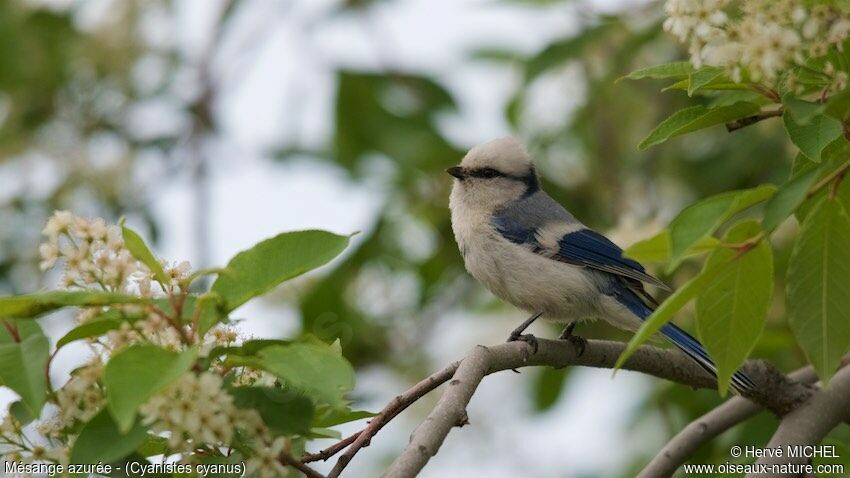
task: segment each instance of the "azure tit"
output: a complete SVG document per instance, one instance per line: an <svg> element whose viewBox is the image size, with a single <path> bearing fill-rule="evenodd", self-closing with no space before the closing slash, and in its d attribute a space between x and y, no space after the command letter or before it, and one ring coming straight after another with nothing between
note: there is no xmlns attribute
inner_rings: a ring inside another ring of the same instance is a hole
<svg viewBox="0 0 850 478"><path fill-rule="evenodd" d="M577 321L599 318L621 329L635 331L659 304L643 287L647 284L670 290L665 284L647 273L641 264L623 256L620 248L604 236L586 227L541 189L534 165L524 147L514 138L501 138L473 147L458 165L446 171L455 178L450 198L452 228L468 272L497 296L532 315L510 335L509 340L525 340L536 346L534 336L521 334L538 317L569 323L561 338L572 340L583 348L584 340L571 334ZM716 375L716 367L700 343L690 335L672 323L667 323L660 330L661 334L710 373ZM732 378L732 389L739 393L755 387L746 375L739 371Z"/></svg>

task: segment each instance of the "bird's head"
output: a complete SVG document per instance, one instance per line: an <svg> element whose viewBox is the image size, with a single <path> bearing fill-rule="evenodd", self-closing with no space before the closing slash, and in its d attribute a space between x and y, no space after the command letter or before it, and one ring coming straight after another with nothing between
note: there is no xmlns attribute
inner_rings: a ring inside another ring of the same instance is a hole
<svg viewBox="0 0 850 478"><path fill-rule="evenodd" d="M482 206L497 207L511 201L518 199L539 189L537 175L531 159L522 144L514 138L508 137L486 142L471 149L462 160L460 164L445 170L456 179L453 192L464 195L467 200L475 202Z"/></svg>

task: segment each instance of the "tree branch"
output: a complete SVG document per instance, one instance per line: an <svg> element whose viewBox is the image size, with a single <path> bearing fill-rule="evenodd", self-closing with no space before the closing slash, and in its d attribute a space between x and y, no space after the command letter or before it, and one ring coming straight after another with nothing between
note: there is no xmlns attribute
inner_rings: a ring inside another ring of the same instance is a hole
<svg viewBox="0 0 850 478"><path fill-rule="evenodd" d="M850 419L850 409L847 405L850 401L850 367L844 367L835 374L827 387L816 391L809 400L785 416L767 446L769 448L781 447L785 451L789 445L816 445L833 429L841 423ZM761 457L756 464L803 464L809 461L805 456L790 457L786 452L782 457ZM771 476L783 476L778 473Z"/></svg>
<svg viewBox="0 0 850 478"><path fill-rule="evenodd" d="M670 477L698 449L705 443L734 426L750 418L763 409L761 405L742 397L734 397L692 422L673 437L639 474L637 478L653 478ZM812 367L808 366L789 374L788 380L802 384L811 384L818 380ZM777 387L777 393L786 393L784 389Z"/></svg>
<svg viewBox="0 0 850 478"><path fill-rule="evenodd" d="M338 460L328 477L329 478L336 478L359 450L364 447L369 445L372 437L386 424L410 405L426 394L433 390L450 379L460 364L459 360L421 381L402 394L397 396L377 415L369 422L366 428L352 435L341 442L350 442L351 446ZM325 460L345 447L341 448L331 447L314 455L306 455L304 461L315 456Z"/></svg>
<svg viewBox="0 0 850 478"><path fill-rule="evenodd" d="M285 466L291 466L303 474L306 478L325 478L325 476L314 470L302 462L290 455L288 452L284 451L278 456L279 462Z"/></svg>
<svg viewBox="0 0 850 478"><path fill-rule="evenodd" d="M726 123L727 131L731 133L735 131L773 117L782 116L783 112L782 108L775 110L765 111L758 114L736 120Z"/></svg>
<svg viewBox="0 0 850 478"><path fill-rule="evenodd" d="M576 347L570 342L539 339L539 349L533 354L530 347L522 342L513 342L489 347L477 346L463 359L450 381L450 385L434 409L420 426L411 435L410 443L388 469L385 478L405 478L415 476L438 450L452 428L468 423L465 408L484 376L500 371L524 366L543 365L558 367L577 365L604 368L613 368L618 357L627 345L619 342L601 341L588 341L584 353L579 356ZM713 388L717 386L714 379L693 361L676 350L642 345L624 365L623 369L641 372L697 388ZM775 390L770 384L777 381L788 384L783 375L766 363L755 362L747 365L746 370L758 387L767 390ZM751 398L772 410L793 409L792 403L799 403L801 397L791 394L779 396L759 393ZM337 463L335 470L344 468L347 461L341 465Z"/></svg>

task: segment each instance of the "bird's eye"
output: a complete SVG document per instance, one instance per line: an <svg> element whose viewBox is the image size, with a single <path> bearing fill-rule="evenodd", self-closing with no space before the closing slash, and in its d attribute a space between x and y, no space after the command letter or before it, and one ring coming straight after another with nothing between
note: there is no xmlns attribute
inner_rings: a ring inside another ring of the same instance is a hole
<svg viewBox="0 0 850 478"><path fill-rule="evenodd" d="M483 178L494 178L503 175L498 171L492 168L483 168L478 170L476 176Z"/></svg>

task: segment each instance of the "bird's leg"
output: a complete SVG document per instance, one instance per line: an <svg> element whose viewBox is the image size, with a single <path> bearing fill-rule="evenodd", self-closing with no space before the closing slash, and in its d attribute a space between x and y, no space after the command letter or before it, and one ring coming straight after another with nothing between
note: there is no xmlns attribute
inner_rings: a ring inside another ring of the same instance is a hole
<svg viewBox="0 0 850 478"><path fill-rule="evenodd" d="M587 340L583 338L572 334L578 322L574 321L568 324L563 331L559 337L559 339L564 340L568 340L576 347L578 357L582 356L585 350L587 344Z"/></svg>
<svg viewBox="0 0 850 478"><path fill-rule="evenodd" d="M532 347L533 353L536 353L538 348L538 343L536 337L530 334L523 334L524 331L537 319L542 315L542 312L534 314L527 319L515 329L511 333L506 342L519 341L523 341L527 343Z"/></svg>

